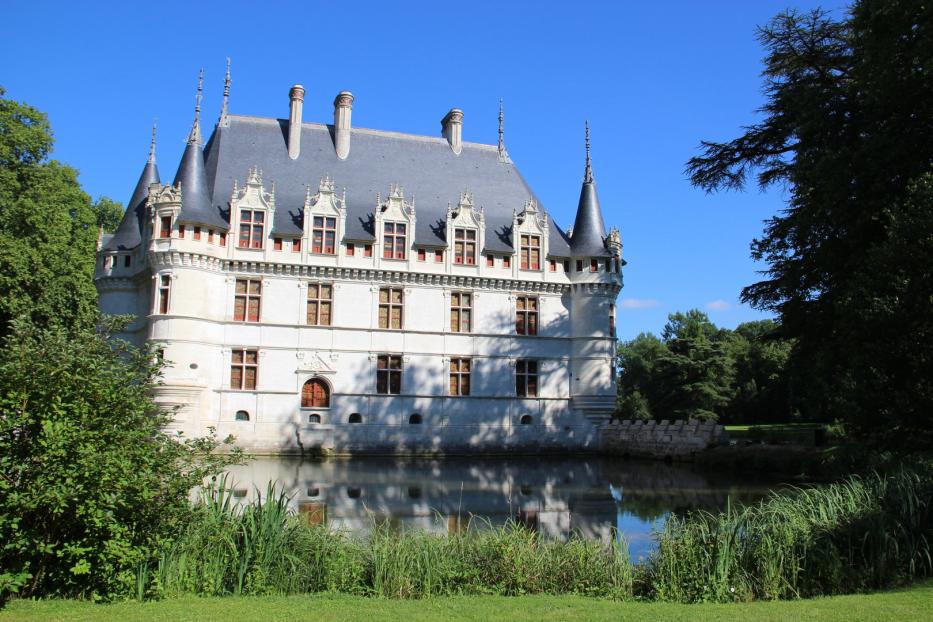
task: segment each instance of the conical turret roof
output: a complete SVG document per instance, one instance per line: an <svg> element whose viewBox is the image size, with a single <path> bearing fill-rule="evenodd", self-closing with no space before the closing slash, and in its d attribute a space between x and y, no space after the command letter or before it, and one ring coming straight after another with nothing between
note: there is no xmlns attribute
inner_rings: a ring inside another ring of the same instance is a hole
<svg viewBox="0 0 933 622"><path fill-rule="evenodd" d="M571 238L570 248L572 256L606 256L611 255L605 245L606 236L605 227L600 207L591 165L589 147L589 131L587 125L586 132L586 156L585 173Z"/></svg>
<svg viewBox="0 0 933 622"><path fill-rule="evenodd" d="M154 136L149 157L126 208L123 218L113 237L108 241L103 250L113 251L133 249L141 243L147 202L149 191L149 186L154 183L161 183L157 166L155 161L154 142Z"/></svg>

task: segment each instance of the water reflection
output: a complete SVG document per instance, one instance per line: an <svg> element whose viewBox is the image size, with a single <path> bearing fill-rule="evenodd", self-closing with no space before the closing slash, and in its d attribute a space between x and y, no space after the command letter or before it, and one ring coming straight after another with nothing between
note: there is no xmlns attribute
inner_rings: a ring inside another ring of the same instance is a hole
<svg viewBox="0 0 933 622"><path fill-rule="evenodd" d="M730 502L755 500L779 484L760 477L708 471L685 465L594 458L422 459L365 458L311 461L282 457L262 457L231 470L235 495L242 502L254 501L271 480L286 490L293 508L312 523L327 523L336 528L365 533L375 521L389 520L394 525L443 533L462 529L477 517L498 525L511 518L549 537L565 539L574 531L606 542L618 532L624 535L634 559L650 553L652 529L660 528L669 513L699 508L716 511Z"/></svg>

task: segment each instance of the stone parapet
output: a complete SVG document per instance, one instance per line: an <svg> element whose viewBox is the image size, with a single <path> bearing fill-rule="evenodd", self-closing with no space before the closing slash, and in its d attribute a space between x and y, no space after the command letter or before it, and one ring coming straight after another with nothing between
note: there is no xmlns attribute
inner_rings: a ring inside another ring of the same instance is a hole
<svg viewBox="0 0 933 622"><path fill-rule="evenodd" d="M626 420L620 421L616 420L602 427L599 432L599 446L601 451L606 454L678 459L679 460L691 459L696 453L728 442L728 437L723 426L710 422L702 422L698 420L656 421Z"/></svg>

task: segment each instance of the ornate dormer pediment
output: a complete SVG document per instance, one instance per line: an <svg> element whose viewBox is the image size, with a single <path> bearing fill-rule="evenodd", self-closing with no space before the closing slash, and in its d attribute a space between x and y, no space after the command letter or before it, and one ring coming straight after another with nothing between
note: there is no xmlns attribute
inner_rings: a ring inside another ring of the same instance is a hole
<svg viewBox="0 0 933 622"><path fill-rule="evenodd" d="M310 184L308 187L304 208L306 213L312 213L319 215L341 217L345 215L346 195L346 190L344 189L341 195L337 196L335 181L328 176L326 176L320 180L317 193L312 194Z"/></svg>
<svg viewBox="0 0 933 622"><path fill-rule="evenodd" d="M513 212L513 220L514 230L526 233L546 235L549 227L547 214L541 211L534 198L529 198L524 202L523 209L519 212Z"/></svg>
<svg viewBox="0 0 933 622"><path fill-rule="evenodd" d="M482 228L485 221L483 208L475 208L473 198L473 193L467 190L460 193L460 198L456 206L448 205L447 221L453 226L459 227Z"/></svg>
<svg viewBox="0 0 933 622"><path fill-rule="evenodd" d="M168 184L163 186L159 184L152 184L149 189L148 201L150 207L165 204L172 204L177 203L180 207L181 199L181 189L180 184L176 186Z"/></svg>
<svg viewBox="0 0 933 622"><path fill-rule="evenodd" d="M235 178L231 201L231 206L235 208L266 209L271 211L275 209L275 189L273 184L269 192L265 190L261 169L254 167L249 169L246 184L241 188L239 187Z"/></svg>
<svg viewBox="0 0 933 622"><path fill-rule="evenodd" d="M414 195L409 202L405 198L403 188L398 184L392 184L385 201L380 201L380 197L377 194L377 208L376 212L377 220L406 221L413 223L416 219L415 212L415 206Z"/></svg>

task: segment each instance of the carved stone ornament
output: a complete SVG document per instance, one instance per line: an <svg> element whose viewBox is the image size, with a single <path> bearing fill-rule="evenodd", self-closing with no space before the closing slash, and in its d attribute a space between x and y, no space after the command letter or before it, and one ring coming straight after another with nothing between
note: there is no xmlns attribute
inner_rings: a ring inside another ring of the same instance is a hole
<svg viewBox="0 0 933 622"><path fill-rule="evenodd" d="M316 374L332 374L336 372L331 365L317 352L300 352L295 353L299 361L296 373L309 372ZM333 361L333 357L329 357Z"/></svg>

